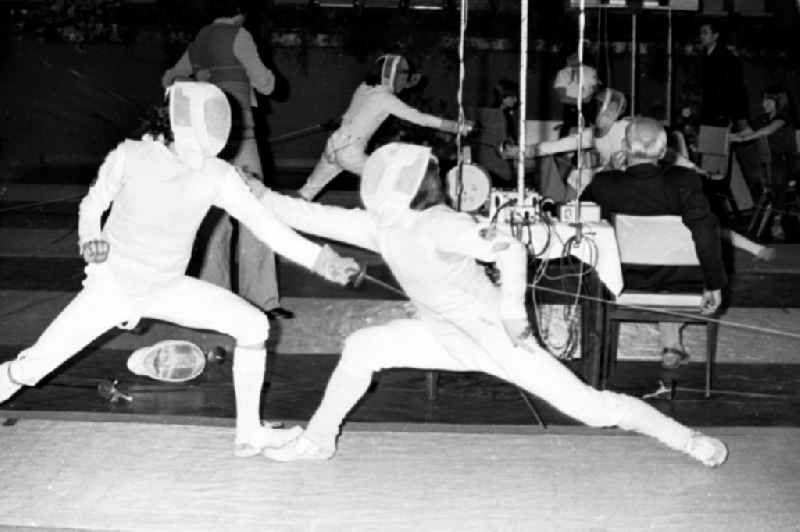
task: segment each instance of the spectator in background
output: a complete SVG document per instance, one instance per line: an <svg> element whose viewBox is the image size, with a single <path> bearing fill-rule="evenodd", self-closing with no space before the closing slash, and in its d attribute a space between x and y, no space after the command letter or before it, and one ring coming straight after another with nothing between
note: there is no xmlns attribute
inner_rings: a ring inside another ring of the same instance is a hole
<svg viewBox="0 0 800 532"><path fill-rule="evenodd" d="M163 74L162 85L168 88L175 80L189 78L213 83L225 92L233 110L233 124L229 143L220 156L245 171L263 180L263 172L254 130L253 106L256 102L254 90L265 96L274 92L275 76L264 64L258 53L252 34L243 27L245 16L238 0L216 0L212 5L213 22L200 29L194 40L176 64ZM291 318L294 314L280 307L274 254L272 250L258 241L247 228L239 227L236 254L238 294L265 311L269 317ZM213 231L207 243L200 278L229 289L233 286L231 244L234 233L233 221L218 209L210 213L213 223Z"/></svg>
<svg viewBox="0 0 800 532"><path fill-rule="evenodd" d="M795 118L787 91L779 86L771 86L765 90L762 99L763 114L756 120L756 131L747 130L731 135L730 140L735 143L746 142L765 137L768 144L770 160L764 185L773 194L775 214L771 226L771 233L774 240L781 241L785 239L785 232L783 226L783 213L786 207L787 187L792 178L797 150L795 135Z"/></svg>
<svg viewBox="0 0 800 532"><path fill-rule="evenodd" d="M700 310L705 314L713 314L721 303L721 290L726 284L727 280L722 259L719 222L712 212L704 191L700 176L692 169L676 165L659 165L667 149L667 135L660 123L651 118L638 117L631 119L625 130L623 148L627 163L626 169L598 172L580 198L600 204L604 217L614 214L645 215L679 215L692 234L700 264L700 273L694 268L667 266L625 266L623 272L626 288L649 290L676 290L682 287L703 283L703 298ZM680 333L680 323L659 323L662 346L662 366L674 370L689 361L689 355L683 348Z"/></svg>
<svg viewBox="0 0 800 532"><path fill-rule="evenodd" d="M569 135L578 124L578 112L577 105L580 90L582 103L582 112L585 118L585 123L590 124L594 121L595 115L594 95L598 87L599 83L596 69L584 63L581 67L578 61L578 53L576 52L568 57L565 66L557 74L553 85L563 106L562 117L563 121L560 132L561 137ZM579 87L579 76L582 70L582 91Z"/></svg>
<svg viewBox="0 0 800 532"><path fill-rule="evenodd" d="M709 19L700 26L699 38L703 51L701 63L702 99L700 114L700 124L705 125L723 127L733 126L734 131L747 129L748 105L747 93L744 84L740 60L726 47L719 22Z"/></svg>

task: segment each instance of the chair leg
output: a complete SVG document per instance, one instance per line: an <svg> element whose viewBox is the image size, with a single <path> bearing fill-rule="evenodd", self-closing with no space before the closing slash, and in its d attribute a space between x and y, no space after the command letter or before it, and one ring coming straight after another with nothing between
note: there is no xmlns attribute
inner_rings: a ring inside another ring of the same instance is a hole
<svg viewBox="0 0 800 532"><path fill-rule="evenodd" d="M608 326L606 330L607 337L606 348L604 355L604 362L603 372L600 389L606 389L608 381L612 373L612 369L616 364L618 348L618 344L620 329L620 322L610 318L607 322Z"/></svg>
<svg viewBox="0 0 800 532"><path fill-rule="evenodd" d="M706 357L705 394L705 398L710 398L712 383L712 371L716 355L718 335L718 323L708 323L706 327L707 344L706 349Z"/></svg>
<svg viewBox="0 0 800 532"><path fill-rule="evenodd" d="M426 371L426 384L428 400L431 401L435 401L438 397L438 391L439 371Z"/></svg>

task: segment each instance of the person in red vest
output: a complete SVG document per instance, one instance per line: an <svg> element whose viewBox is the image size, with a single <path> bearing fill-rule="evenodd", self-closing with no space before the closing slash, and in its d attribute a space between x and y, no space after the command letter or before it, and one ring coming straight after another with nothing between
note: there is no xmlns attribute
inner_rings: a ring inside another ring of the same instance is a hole
<svg viewBox="0 0 800 532"><path fill-rule="evenodd" d="M212 5L213 22L201 28L190 45L175 65L164 73L161 84L166 88L176 80L191 79L210 82L222 89L231 103L233 124L229 142L220 156L244 171L256 175L263 180L263 172L255 135L252 107L256 104L255 92L268 96L274 91L276 77L263 63L251 33L243 27L245 19L239 0L215 0ZM269 317L291 318L293 313L281 308L273 252L256 239L248 229L241 226L236 246L238 293L250 302L265 311ZM219 211L213 211L214 229L207 243L202 267L199 277L229 290L232 285L230 246L233 230L231 218Z"/></svg>

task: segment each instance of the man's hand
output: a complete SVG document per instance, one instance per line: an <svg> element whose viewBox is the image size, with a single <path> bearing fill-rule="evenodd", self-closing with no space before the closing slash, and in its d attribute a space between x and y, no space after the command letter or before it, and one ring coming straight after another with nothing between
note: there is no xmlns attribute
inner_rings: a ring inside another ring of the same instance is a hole
<svg viewBox="0 0 800 532"><path fill-rule="evenodd" d="M706 315L710 315L716 312L722 301L721 290L717 289L718 290L704 290L700 307L701 314Z"/></svg>
<svg viewBox="0 0 800 532"><path fill-rule="evenodd" d="M330 246L324 244L312 268L313 271L327 280L342 285L346 285L362 270L358 263L352 258L339 256Z"/></svg>
<svg viewBox="0 0 800 532"><path fill-rule="evenodd" d="M110 247L109 243L101 239L96 240L92 240L84 243L81 248L81 255L87 263L102 263L106 261L109 253Z"/></svg>
<svg viewBox="0 0 800 532"><path fill-rule="evenodd" d="M513 142L509 140L505 140L497 147L498 155L503 159L516 159L519 154L519 149L518 145Z"/></svg>
<svg viewBox="0 0 800 532"><path fill-rule="evenodd" d="M468 135L476 129L476 125L474 121L470 120L465 120L462 126L461 127L461 134L464 135Z"/></svg>
<svg viewBox="0 0 800 532"><path fill-rule="evenodd" d="M503 319L502 324L511 341L514 346L517 346L530 340L533 335L529 320L526 318L519 318L515 319Z"/></svg>

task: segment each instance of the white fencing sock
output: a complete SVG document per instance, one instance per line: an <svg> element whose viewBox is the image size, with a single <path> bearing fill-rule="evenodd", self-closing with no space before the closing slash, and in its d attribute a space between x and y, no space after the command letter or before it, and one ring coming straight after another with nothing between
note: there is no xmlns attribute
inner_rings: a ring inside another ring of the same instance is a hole
<svg viewBox="0 0 800 532"><path fill-rule="evenodd" d="M11 360L0 365L0 404L6 401L18 391L21 389L22 385L14 380L10 373L11 369Z"/></svg>
<svg viewBox="0 0 800 532"><path fill-rule="evenodd" d="M260 407L261 395L266 367L266 349L262 346L242 347L238 346L234 348L233 373L233 380L236 408L236 440L247 441L251 435L261 430Z"/></svg>

